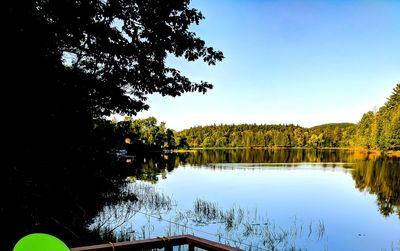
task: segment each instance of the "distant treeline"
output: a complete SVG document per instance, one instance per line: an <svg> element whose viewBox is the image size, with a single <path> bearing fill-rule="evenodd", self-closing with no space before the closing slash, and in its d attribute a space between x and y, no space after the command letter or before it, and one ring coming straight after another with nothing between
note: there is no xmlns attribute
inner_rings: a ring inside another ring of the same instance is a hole
<svg viewBox="0 0 400 251"><path fill-rule="evenodd" d="M217 125L192 127L179 133L182 137L186 137L190 147L311 147L315 148L322 147L345 147L353 144L353 136L357 127L353 124L347 123L339 123L337 124L330 124L322 125L311 128L305 128L294 125L260 125L252 124L230 125Z"/></svg>
<svg viewBox="0 0 400 251"><path fill-rule="evenodd" d="M387 102L378 111L365 113L358 124L344 123L326 124L310 128L306 128L294 125L260 125L252 124L230 125L221 125L199 126L190 128L177 133L182 137L186 138L190 147L310 147L314 148L327 147L363 147L369 149L392 150L400 150L400 84L397 84Z"/></svg>
<svg viewBox="0 0 400 251"><path fill-rule="evenodd" d="M367 149L388 150L400 150L400 84L397 84L388 100L378 111L365 113L358 124L346 123L333 123L307 128L292 124L286 125L262 125L252 124L196 126L179 132L166 128L162 121L158 126L156 118L138 119L127 118L121 122L112 121L113 135L120 135L114 139L119 142L128 139L125 143L136 149L169 149L195 147L298 147L321 148L356 147L362 147Z"/></svg>

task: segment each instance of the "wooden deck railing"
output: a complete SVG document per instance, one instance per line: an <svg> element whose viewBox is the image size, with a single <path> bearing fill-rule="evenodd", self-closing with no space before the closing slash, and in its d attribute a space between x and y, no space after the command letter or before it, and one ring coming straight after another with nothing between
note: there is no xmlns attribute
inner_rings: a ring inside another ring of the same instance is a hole
<svg viewBox="0 0 400 251"><path fill-rule="evenodd" d="M240 251L241 249L234 248L220 243L197 237L190 235L179 235L181 236L163 237L157 238L144 240L130 241L124 242L103 244L90 246L85 246L81 247L71 248L71 251L129 251L144 250L156 248L163 248L167 251L171 251L173 246L188 245L188 251L194 251L194 248L197 247L205 250L216 251Z"/></svg>

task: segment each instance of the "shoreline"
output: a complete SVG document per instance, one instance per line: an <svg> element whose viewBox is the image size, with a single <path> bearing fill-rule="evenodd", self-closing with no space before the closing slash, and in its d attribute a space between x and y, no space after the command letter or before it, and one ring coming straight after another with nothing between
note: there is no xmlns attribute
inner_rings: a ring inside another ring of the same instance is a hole
<svg viewBox="0 0 400 251"><path fill-rule="evenodd" d="M390 157L400 157L400 150L386 150L368 149L360 147L322 147L318 148L306 147L263 147L256 146L252 147L195 147L188 149L177 149L172 152L176 153L195 152L199 150L243 150L247 149L252 150L317 150L315 151L324 150L339 150L355 152L360 152L368 154L377 155L384 155Z"/></svg>

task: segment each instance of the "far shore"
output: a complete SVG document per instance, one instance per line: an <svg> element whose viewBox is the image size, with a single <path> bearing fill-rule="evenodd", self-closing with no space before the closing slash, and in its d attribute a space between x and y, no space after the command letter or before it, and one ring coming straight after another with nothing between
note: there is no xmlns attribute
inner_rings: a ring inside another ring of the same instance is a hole
<svg viewBox="0 0 400 251"><path fill-rule="evenodd" d="M307 147L268 147L255 146L251 147L195 147L188 149L177 149L172 152L180 153L189 152L194 152L198 150L231 150L242 149L265 150L290 150L294 149L301 150L341 150L358 152L367 154L378 155L382 154L391 157L400 157L400 150L388 150L386 151L374 149L368 149L360 147L321 147L317 148Z"/></svg>

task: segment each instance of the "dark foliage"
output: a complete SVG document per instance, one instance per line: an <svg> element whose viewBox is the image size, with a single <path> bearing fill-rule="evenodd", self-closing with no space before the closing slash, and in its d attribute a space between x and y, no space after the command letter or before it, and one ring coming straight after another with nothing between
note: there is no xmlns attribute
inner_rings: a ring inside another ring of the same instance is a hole
<svg viewBox="0 0 400 251"><path fill-rule="evenodd" d="M0 242L6 245L5 250L9 250L18 238L30 232L46 232L60 237L69 244L75 245L85 241L84 225L102 206L109 196L119 194L119 187L124 177L114 159L106 155L110 147L107 140L110 136L102 117L111 113L134 114L143 109L147 109L146 96L152 93L173 96L178 96L186 92L198 91L204 93L213 86L206 82L194 83L177 70L164 64L168 55L182 57L190 61L201 59L211 66L223 58L222 53L206 46L204 41L188 30L191 24L198 24L203 17L198 10L189 8L189 1L167 1L95 0L87 1L53 0L15 1L8 0L2 3L0 16L3 26L0 44L2 51L1 84L3 125L2 136L3 152L1 192L0 217L3 229L8 233L0 237Z"/></svg>

